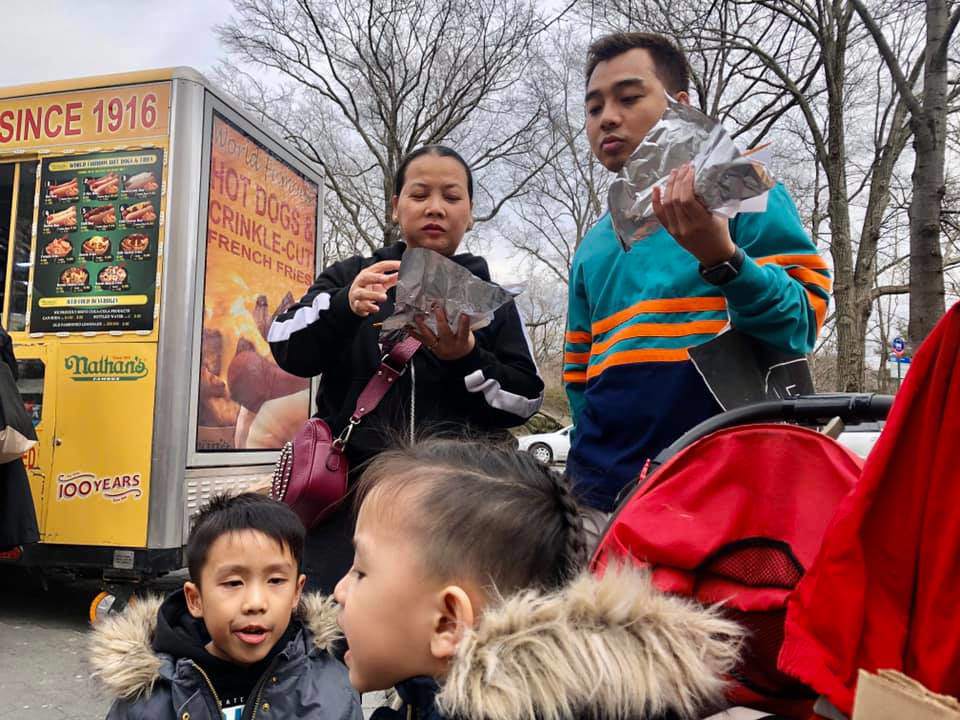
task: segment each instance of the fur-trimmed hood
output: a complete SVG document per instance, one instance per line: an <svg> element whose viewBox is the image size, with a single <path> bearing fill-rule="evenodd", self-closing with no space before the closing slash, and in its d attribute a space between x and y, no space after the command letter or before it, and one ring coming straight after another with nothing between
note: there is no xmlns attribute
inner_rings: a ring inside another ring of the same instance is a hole
<svg viewBox="0 0 960 720"><path fill-rule="evenodd" d="M743 630L717 611L656 591L647 574L633 569L608 569L603 579L585 574L557 592L543 593L529 591L507 598L486 610L477 628L465 636L436 700L444 716L474 720L559 720L572 717L617 718L697 717L698 712L721 701L726 675L736 663Z"/></svg>
<svg viewBox="0 0 960 720"><path fill-rule="evenodd" d="M161 608L166 601L157 595L134 601L121 614L109 616L98 623L93 632L89 647L89 660L94 676L114 698L130 700L150 694L160 677L171 678L176 659L154 650L154 642ZM317 594L303 595L297 615L308 635L312 651L332 652L336 642L341 636L336 620L337 611L334 599Z"/></svg>

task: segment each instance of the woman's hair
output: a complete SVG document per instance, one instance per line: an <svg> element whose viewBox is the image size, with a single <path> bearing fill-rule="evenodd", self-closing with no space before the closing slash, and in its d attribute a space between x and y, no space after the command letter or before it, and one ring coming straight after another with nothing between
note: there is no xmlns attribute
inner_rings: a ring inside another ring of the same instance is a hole
<svg viewBox="0 0 960 720"><path fill-rule="evenodd" d="M405 177L407 169L411 162L425 155L433 155L452 158L462 166L466 174L468 195L472 203L473 197L473 179L471 169L461 155L451 148L443 145L425 145L408 154L402 161L397 171L394 182L394 195L399 196L405 183Z"/></svg>
<svg viewBox="0 0 960 720"><path fill-rule="evenodd" d="M378 515L391 517L413 533L422 546L426 571L436 577L447 579L469 579L493 585L495 591L505 595L525 587L555 588L579 572L587 556L580 513L565 480L528 454L478 441L431 439L410 446L383 452L369 464L358 486L357 509L367 498L376 497Z"/></svg>

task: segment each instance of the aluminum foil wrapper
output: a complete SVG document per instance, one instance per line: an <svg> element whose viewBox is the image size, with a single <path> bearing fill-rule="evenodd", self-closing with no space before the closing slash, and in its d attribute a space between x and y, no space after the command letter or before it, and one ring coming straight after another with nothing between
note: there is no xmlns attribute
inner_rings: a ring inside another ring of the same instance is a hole
<svg viewBox="0 0 960 720"><path fill-rule="evenodd" d="M462 314L470 316L470 329L475 330L491 324L496 310L511 300L517 293L481 279L467 269L438 253L424 248L408 248L402 258L396 290L395 313L382 324L381 339L385 339L407 326L415 327L415 316L424 314L426 326L436 334L436 319L432 313L437 306L444 309L451 328L456 331Z"/></svg>
<svg viewBox="0 0 960 720"><path fill-rule="evenodd" d="M767 170L762 151L746 156L741 153L722 125L690 106L677 102L668 96L668 107L659 122L653 127L634 152L609 189L608 202L617 235L625 249L659 230L662 226L654 213L652 199L654 186L665 184L671 172L689 162L694 163L694 191L709 210L729 219L739 212L763 212L766 208L767 192L776 183Z"/></svg>

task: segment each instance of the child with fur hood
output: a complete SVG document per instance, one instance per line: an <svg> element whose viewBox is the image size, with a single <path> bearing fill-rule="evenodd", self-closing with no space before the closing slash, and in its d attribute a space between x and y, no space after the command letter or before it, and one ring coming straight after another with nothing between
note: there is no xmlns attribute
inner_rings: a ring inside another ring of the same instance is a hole
<svg viewBox="0 0 960 720"><path fill-rule="evenodd" d="M561 720L584 717L643 720L693 718L722 705L723 678L736 661L741 629L714 612L656 592L642 572L609 570L603 578L578 574L585 550L579 515L564 480L525 454L473 443L434 440L383 454L370 465L359 486L354 566L336 587L335 597L340 607L339 623L350 647L345 656L351 682L360 693L396 687L401 707L377 709L374 720L397 718L480 720Z"/></svg>
<svg viewBox="0 0 960 720"><path fill-rule="evenodd" d="M339 637L333 604L320 596L300 597L305 577L299 573L305 530L291 509L264 496L249 493L231 497L217 497L202 509L190 534L187 551L191 581L164 601L157 598L135 602L120 615L107 619L94 630L90 660L95 674L115 698L107 720L212 720L250 718L315 718L319 720L362 720L358 694L350 687L344 666L332 655L333 644Z"/></svg>

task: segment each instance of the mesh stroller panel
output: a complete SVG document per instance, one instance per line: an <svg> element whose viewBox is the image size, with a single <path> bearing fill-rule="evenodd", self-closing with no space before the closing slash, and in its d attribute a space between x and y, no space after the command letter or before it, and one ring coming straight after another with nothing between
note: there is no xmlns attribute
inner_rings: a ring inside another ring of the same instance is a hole
<svg viewBox="0 0 960 720"><path fill-rule="evenodd" d="M766 538L751 538L725 545L697 568L695 594L703 582L719 578L744 587L792 589L803 576L803 568L786 543ZM726 614L747 629L749 634L743 648L741 665L735 675L737 680L752 691L765 696L785 698L809 698L809 690L777 670L777 659L784 637L784 610L779 609L767 612L752 611L747 612L728 607Z"/></svg>
<svg viewBox="0 0 960 720"><path fill-rule="evenodd" d="M769 587L791 589L797 584L803 575L804 569L786 543L766 538L750 538L725 545L700 565L696 572L700 577L714 575L751 587Z"/></svg>

